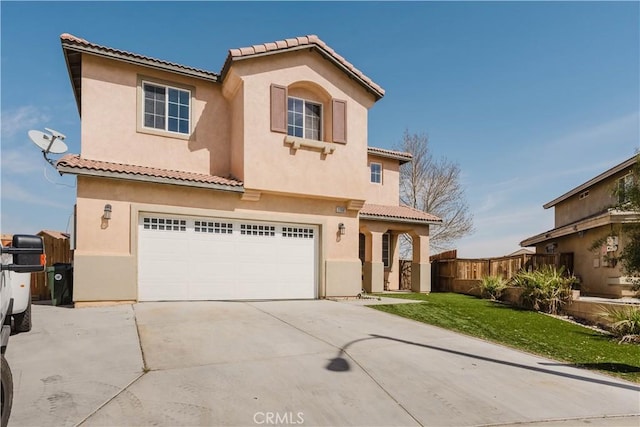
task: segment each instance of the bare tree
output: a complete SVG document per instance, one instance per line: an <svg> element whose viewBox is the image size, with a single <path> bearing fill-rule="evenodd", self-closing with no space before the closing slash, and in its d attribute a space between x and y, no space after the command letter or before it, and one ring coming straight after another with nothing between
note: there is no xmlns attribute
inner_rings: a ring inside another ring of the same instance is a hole
<svg viewBox="0 0 640 427"><path fill-rule="evenodd" d="M433 251L439 251L451 249L454 242L458 239L473 232L473 218L466 201L464 190L460 182L460 166L444 158L434 159L433 155L429 149L427 136L423 134L412 134L406 129L399 149L412 154L414 160L403 165L400 171L400 200L402 204L436 215L443 220L442 225L432 227L430 231L430 245Z"/></svg>

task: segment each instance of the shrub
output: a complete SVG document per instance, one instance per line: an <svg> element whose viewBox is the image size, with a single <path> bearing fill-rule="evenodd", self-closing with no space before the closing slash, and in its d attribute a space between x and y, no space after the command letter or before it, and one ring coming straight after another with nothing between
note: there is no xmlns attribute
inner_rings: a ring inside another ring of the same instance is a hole
<svg viewBox="0 0 640 427"><path fill-rule="evenodd" d="M621 340L619 342L640 342L640 307L629 305L630 306L618 307L616 306L606 307L603 315L609 319L612 323L609 327L612 334Z"/></svg>
<svg viewBox="0 0 640 427"><path fill-rule="evenodd" d="M522 305L526 308L553 314L557 314L563 305L570 301L572 295L571 288L572 284L577 283L576 277L565 275L563 266L558 269L554 266L546 265L537 270L531 271L522 271L518 273L513 277L512 282L514 286L519 286L523 288L522 299Z"/></svg>
<svg viewBox="0 0 640 427"><path fill-rule="evenodd" d="M503 291L508 287L507 281L503 278L499 276L484 276L481 280L479 287L481 294L481 298L488 298L492 300L499 300L502 295Z"/></svg>

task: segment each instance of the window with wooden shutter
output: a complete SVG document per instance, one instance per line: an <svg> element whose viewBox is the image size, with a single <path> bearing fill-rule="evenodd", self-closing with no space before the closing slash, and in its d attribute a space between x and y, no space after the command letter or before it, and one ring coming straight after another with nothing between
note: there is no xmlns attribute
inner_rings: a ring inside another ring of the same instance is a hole
<svg viewBox="0 0 640 427"><path fill-rule="evenodd" d="M333 142L344 143L348 142L347 141L346 101L342 100L332 99L332 125Z"/></svg>
<svg viewBox="0 0 640 427"><path fill-rule="evenodd" d="M271 84L271 131L275 132L286 133L287 131L287 87Z"/></svg>

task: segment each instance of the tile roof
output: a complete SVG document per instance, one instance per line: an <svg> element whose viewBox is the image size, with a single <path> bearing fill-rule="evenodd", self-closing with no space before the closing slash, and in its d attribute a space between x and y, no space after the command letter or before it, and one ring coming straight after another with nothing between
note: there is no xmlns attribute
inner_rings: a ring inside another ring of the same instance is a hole
<svg viewBox="0 0 640 427"><path fill-rule="evenodd" d="M211 175L141 166L86 159L74 154L68 154L57 161L56 168L62 173L98 176L152 182L174 184L219 189L240 192L244 191L242 182L232 179Z"/></svg>
<svg viewBox="0 0 640 427"><path fill-rule="evenodd" d="M67 33L62 33L60 38L64 48L70 48L77 47L95 54L101 54L119 59L129 60L131 62L141 63L145 65L154 65L173 71L182 71L190 75L197 77L204 77L209 79L216 80L219 76L217 73L155 58L134 53L93 43L86 40Z"/></svg>
<svg viewBox="0 0 640 427"><path fill-rule="evenodd" d="M391 150L368 146L368 153L371 154L378 155L382 157L386 157L400 160L402 165L402 163L410 162L413 158L412 153Z"/></svg>
<svg viewBox="0 0 640 427"><path fill-rule="evenodd" d="M297 37L284 39L240 48L230 49L221 74L224 75L230 64L234 60L263 55L288 51L311 47L316 49L327 58L331 60L363 85L379 99L383 97L385 93L384 89L375 83L361 71L336 52L324 42L316 35L308 35Z"/></svg>
<svg viewBox="0 0 640 427"><path fill-rule="evenodd" d="M360 211L361 218L366 219L395 220L399 220L404 222L425 223L440 223L443 221L436 216L423 211L406 206L392 206L372 204L365 204Z"/></svg>

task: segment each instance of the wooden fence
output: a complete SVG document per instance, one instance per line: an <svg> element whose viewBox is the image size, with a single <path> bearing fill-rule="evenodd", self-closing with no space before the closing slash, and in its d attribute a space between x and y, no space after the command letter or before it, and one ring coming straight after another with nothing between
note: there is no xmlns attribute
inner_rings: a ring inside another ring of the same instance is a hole
<svg viewBox="0 0 640 427"><path fill-rule="evenodd" d="M506 279L510 279L521 270L535 270L544 265L563 266L569 272L573 271L573 253L553 254L526 254L504 257L480 259L461 259L456 257L455 250L444 254L439 254L430 258L432 267L432 291L459 292L475 287L479 283L482 277L489 276L500 276Z"/></svg>
<svg viewBox="0 0 640 427"><path fill-rule="evenodd" d="M45 266L49 267L56 263L72 263L72 254L70 250L70 245L69 236L60 232L50 231L41 231L38 235L42 237L47 261ZM39 300L47 300L51 298L49 285L48 285L46 272L31 273L31 291L32 299Z"/></svg>

